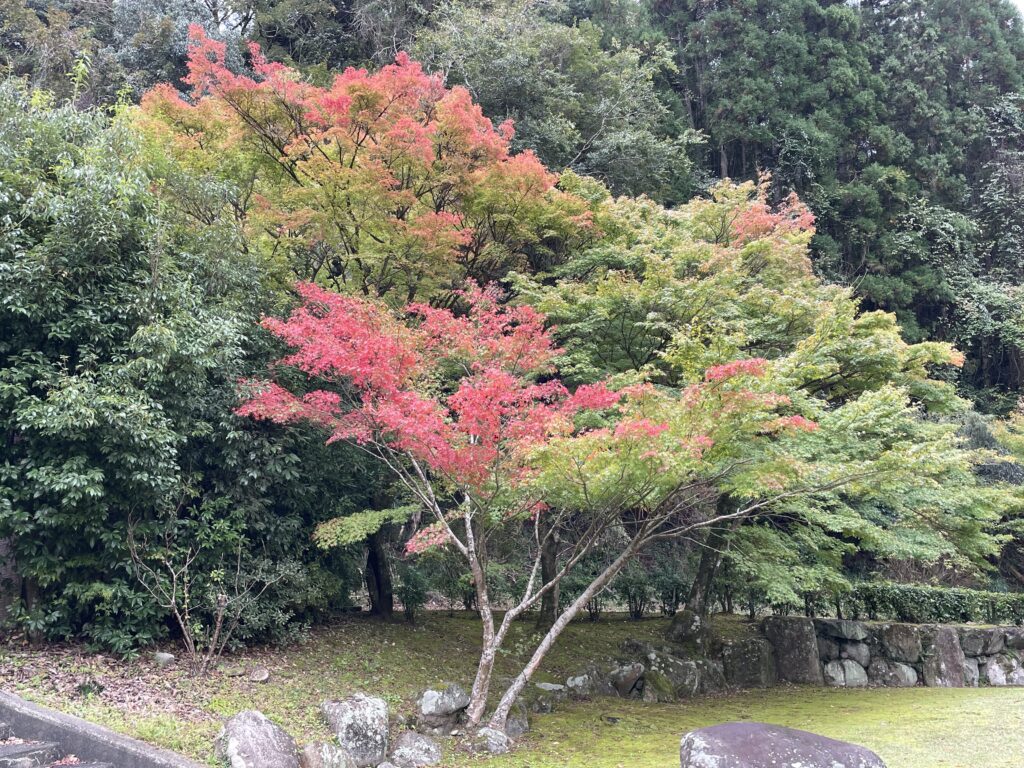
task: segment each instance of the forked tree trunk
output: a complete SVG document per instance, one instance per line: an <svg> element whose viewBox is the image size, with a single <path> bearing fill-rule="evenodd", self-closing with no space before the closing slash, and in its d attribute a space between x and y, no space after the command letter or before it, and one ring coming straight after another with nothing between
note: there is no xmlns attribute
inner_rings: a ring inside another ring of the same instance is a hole
<svg viewBox="0 0 1024 768"><path fill-rule="evenodd" d="M511 709L529 681L566 626L573 620L592 598L604 588L639 550L643 543L634 540L562 613L557 618L536 648L529 661L513 681L503 695L489 722L490 727L504 732Z"/></svg>
<svg viewBox="0 0 1024 768"><path fill-rule="evenodd" d="M477 596L478 610L480 614L483 631L481 654L470 697L470 704L467 710L467 719L470 726L475 726L479 724L485 712L493 668L498 648L502 638L495 633L493 612L490 604L484 569L473 548L474 544L470 538L469 562Z"/></svg>
<svg viewBox="0 0 1024 768"><path fill-rule="evenodd" d="M709 611L712 586L721 561L728 534L738 526L739 520L731 520L721 525L709 528L703 547L697 572L686 603L686 608L701 617L706 617ZM733 504L727 495L722 495L716 507L716 515L721 516L734 512Z"/></svg>

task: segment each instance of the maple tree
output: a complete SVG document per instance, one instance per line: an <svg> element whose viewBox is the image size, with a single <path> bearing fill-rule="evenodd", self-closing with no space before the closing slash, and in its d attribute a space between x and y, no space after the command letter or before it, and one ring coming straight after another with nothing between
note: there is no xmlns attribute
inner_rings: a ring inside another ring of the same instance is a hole
<svg viewBox="0 0 1024 768"><path fill-rule="evenodd" d="M402 317L378 303L330 292L309 282L298 287L303 303L286 319L266 318L264 325L292 348L276 367L297 369L308 376L309 391L295 392L273 381L247 382L249 397L239 410L241 414L283 423L307 420L328 430L328 442L351 442L384 463L405 488L412 504L387 514L407 519L413 533L406 548L411 555L441 545L458 551L469 567L483 626L483 646L467 716L474 725L483 719L495 657L515 619L534 607L594 548L614 555L579 595L562 609L491 716L490 726L503 729L511 707L564 627L647 544L704 528L713 521L742 517L783 498L820 491L875 471L865 466L850 474L836 470L805 472L800 461L780 462L775 452L796 434L815 430L815 423L792 409L791 399L765 385L766 360L746 359L708 368L702 380L681 390L659 389L642 382L614 390L602 381L568 390L552 366L558 352L543 315L530 307L502 305L497 291L470 286L460 296L465 314L413 303ZM508 532L519 533L533 563L498 621L486 567L498 538ZM719 485L731 484L763 491L724 515L714 507ZM546 537L558 535L564 543L558 571L542 578L540 560Z"/></svg>
<svg viewBox="0 0 1024 768"><path fill-rule="evenodd" d="M294 278L326 283L341 291L379 296L394 294L399 302L438 295L457 287L468 276L485 282L501 276L511 267L542 266L595 233L586 202L555 187L558 180L531 152L510 153L511 122L495 127L462 87L446 88L438 75L428 75L404 53L375 73L349 67L326 88L305 82L297 71L266 60L256 44L249 46L254 77L232 73L225 62L226 46L193 27L185 82L192 89L189 100L170 85L157 86L143 98L141 124L152 141L198 175L212 175L233 184L228 209L243 223L248 245L287 265ZM177 201L201 218L214 215L206 205L178 196Z"/></svg>

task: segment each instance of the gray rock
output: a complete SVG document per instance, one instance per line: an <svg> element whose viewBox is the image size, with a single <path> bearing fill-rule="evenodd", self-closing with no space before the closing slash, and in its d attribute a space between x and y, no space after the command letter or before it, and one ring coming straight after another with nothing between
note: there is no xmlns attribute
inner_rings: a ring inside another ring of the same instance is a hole
<svg viewBox="0 0 1024 768"><path fill-rule="evenodd" d="M980 679L980 668L978 658L966 656L964 666L965 687L978 687Z"/></svg>
<svg viewBox="0 0 1024 768"><path fill-rule="evenodd" d="M566 686L557 683L539 682L535 684L537 688L550 694L557 695L564 698L566 694Z"/></svg>
<svg viewBox="0 0 1024 768"><path fill-rule="evenodd" d="M518 738L528 732L530 728L529 716L527 708L522 701L517 701L510 712L505 729L507 735L513 739Z"/></svg>
<svg viewBox="0 0 1024 768"><path fill-rule="evenodd" d="M765 638L750 638L752 639L730 641L723 644L722 655L723 669L725 680L731 685L742 688L761 688L774 686L777 678L771 644Z"/></svg>
<svg viewBox="0 0 1024 768"><path fill-rule="evenodd" d="M508 735L501 731L489 727L479 728L474 737L473 746L476 751L485 751L491 754L496 755L505 754L511 750L512 742Z"/></svg>
<svg viewBox="0 0 1024 768"><path fill-rule="evenodd" d="M596 686L593 678L589 673L584 673L567 678L565 687L574 698L584 699L589 697L594 693Z"/></svg>
<svg viewBox="0 0 1024 768"><path fill-rule="evenodd" d="M300 768L296 744L290 735L257 710L245 710L228 719L215 741L215 751L218 757L234 768Z"/></svg>
<svg viewBox="0 0 1024 768"><path fill-rule="evenodd" d="M430 689L424 692L419 701L419 711L422 716L448 716L465 710L470 705L470 696L460 685L453 683L448 683L442 691Z"/></svg>
<svg viewBox="0 0 1024 768"><path fill-rule="evenodd" d="M817 640L819 657L822 662L826 662L840 659L840 643L835 639L830 637L818 635Z"/></svg>
<svg viewBox="0 0 1024 768"><path fill-rule="evenodd" d="M356 768L356 764L350 755L343 749L337 745L325 742L319 742L306 745L298 757L301 768Z"/></svg>
<svg viewBox="0 0 1024 768"><path fill-rule="evenodd" d="M841 619L814 619L814 625L818 633L824 636L846 641L865 641L869 636L867 629L861 622Z"/></svg>
<svg viewBox="0 0 1024 768"><path fill-rule="evenodd" d="M760 723L743 722L723 724L695 730L682 737L680 749L680 768L793 768L886 768L878 756L866 748L820 736L809 732Z"/></svg>
<svg viewBox="0 0 1024 768"><path fill-rule="evenodd" d="M920 628L914 625L896 623L881 625L877 633L878 641L885 655L894 661L909 664L915 664L919 662L922 654L922 641Z"/></svg>
<svg viewBox="0 0 1024 768"><path fill-rule="evenodd" d="M326 701L320 706L328 723L338 739L339 744L352 756L357 768L376 766L384 760L388 751L388 707L384 700L362 694L358 694L341 701Z"/></svg>
<svg viewBox="0 0 1024 768"><path fill-rule="evenodd" d="M965 687L964 669L965 657L961 648L956 630L950 627L938 627L930 627L924 635L922 644L924 660L922 674L925 685L932 687Z"/></svg>
<svg viewBox="0 0 1024 768"><path fill-rule="evenodd" d="M1024 668L1017 657L1008 653L1005 653L990 657L980 666L980 680L990 686L1015 686L1024 685Z"/></svg>
<svg viewBox="0 0 1024 768"><path fill-rule="evenodd" d="M763 627L765 635L772 644L778 678L786 682L823 685L823 680L821 665L819 661L817 641L814 625L811 619L796 617L769 616L765 619Z"/></svg>
<svg viewBox="0 0 1024 768"><path fill-rule="evenodd" d="M866 687L868 683L868 677L864 668L858 663L850 658L836 661L827 662L824 666L824 679L826 684L835 687L846 687L853 688Z"/></svg>
<svg viewBox="0 0 1024 768"><path fill-rule="evenodd" d="M823 676L825 684L832 687L845 687L845 672L841 661L837 660L833 660L826 663L823 670Z"/></svg>
<svg viewBox="0 0 1024 768"><path fill-rule="evenodd" d="M617 693L610 680L610 674L619 665L612 662L592 662L575 675L571 676L566 680L565 687L570 696L580 699L584 699L596 695L613 696Z"/></svg>
<svg viewBox="0 0 1024 768"><path fill-rule="evenodd" d="M1004 642L1006 648L1014 650L1024 650L1024 628L1018 627L1008 629L1004 631Z"/></svg>
<svg viewBox="0 0 1024 768"><path fill-rule="evenodd" d="M900 662L890 661L877 657L872 660L868 670L868 677L870 682L876 685L888 687L914 687L918 681L918 676L916 670L908 664Z"/></svg>
<svg viewBox="0 0 1024 768"><path fill-rule="evenodd" d="M724 674L723 663L715 659L698 659L695 661L699 675L699 687L700 693L705 694L714 693L724 690L727 686Z"/></svg>
<svg viewBox="0 0 1024 768"><path fill-rule="evenodd" d="M396 740L390 756L390 761L398 768L420 768L435 765L441 761L442 755L441 747L433 739L412 731L403 731Z"/></svg>
<svg viewBox="0 0 1024 768"><path fill-rule="evenodd" d="M550 683L536 683L530 688L525 696L527 709L532 712L539 713L550 713L562 702L568 698L569 692L564 685Z"/></svg>
<svg viewBox="0 0 1024 768"><path fill-rule="evenodd" d="M174 654L166 652L155 652L153 655L153 660L158 668L164 668L168 667L174 663L177 657Z"/></svg>
<svg viewBox="0 0 1024 768"><path fill-rule="evenodd" d="M651 700L665 702L695 696L700 690L700 675L697 665L694 661L680 659L666 653L652 650L646 657L646 670L644 674L644 686L643 693Z"/></svg>
<svg viewBox="0 0 1024 768"><path fill-rule="evenodd" d="M618 667L611 672L609 679L617 694L622 697L629 697L634 691L638 682L644 674L645 670L644 664L637 662Z"/></svg>
<svg viewBox="0 0 1024 768"><path fill-rule="evenodd" d="M710 644L712 634L705 619L695 612L689 609L678 610L674 616L666 635L666 639L673 643L690 646L695 646L698 651L706 650Z"/></svg>
<svg viewBox="0 0 1024 768"><path fill-rule="evenodd" d="M866 668L870 664L871 654L869 646L863 642L848 642L843 645L841 650L840 657L844 659L850 659L856 662L862 667Z"/></svg>
<svg viewBox="0 0 1024 768"><path fill-rule="evenodd" d="M257 667L250 673L248 678L250 682L259 683L267 683L272 675L267 667Z"/></svg>
<svg viewBox="0 0 1024 768"><path fill-rule="evenodd" d="M999 629L966 628L959 629L959 637L961 648L966 656L976 657L986 655L994 655L1003 651L1005 647L1005 630Z"/></svg>
<svg viewBox="0 0 1024 768"><path fill-rule="evenodd" d="M868 686L868 677L864 667L858 662L852 659L845 659L841 661L844 670L845 682L845 686L849 688L859 688Z"/></svg>
<svg viewBox="0 0 1024 768"><path fill-rule="evenodd" d="M464 712L470 702L470 695L460 686L450 682L444 689L440 690L429 689L423 693L419 701L419 725L425 731L439 735L448 735L457 727L461 720Z"/></svg>

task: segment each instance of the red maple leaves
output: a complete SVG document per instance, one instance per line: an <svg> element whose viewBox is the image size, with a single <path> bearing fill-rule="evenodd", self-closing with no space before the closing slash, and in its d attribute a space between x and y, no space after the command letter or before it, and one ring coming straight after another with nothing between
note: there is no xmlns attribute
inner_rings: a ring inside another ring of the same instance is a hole
<svg viewBox="0 0 1024 768"><path fill-rule="evenodd" d="M406 313L418 322L409 326L382 305L332 293L309 283L299 286L303 303L286 320L266 319L263 325L295 350L279 362L299 369L312 378L330 381L337 387L296 395L274 383L255 383L256 393L239 409L238 413L283 423L307 419L330 429L330 441L347 440L379 450L400 452L430 470L480 492L497 477L511 483L525 470L520 460L533 444L574 431L573 417L582 410L610 408L621 396L602 385L591 385L570 393L557 379L537 380L553 373L552 361L557 352L542 315L528 306L504 306L495 291L471 287L462 294L469 311L463 315L419 304L409 305ZM445 374L456 384L447 392Z"/></svg>

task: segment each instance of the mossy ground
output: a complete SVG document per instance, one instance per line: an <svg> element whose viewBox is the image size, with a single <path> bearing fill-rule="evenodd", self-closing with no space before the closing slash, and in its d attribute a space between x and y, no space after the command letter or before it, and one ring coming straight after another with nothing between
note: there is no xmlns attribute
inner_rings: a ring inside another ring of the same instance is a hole
<svg viewBox="0 0 1024 768"><path fill-rule="evenodd" d="M155 670L148 656L126 663L68 648L31 651L0 648L0 679L5 689L212 763L212 741L223 717L249 707L260 709L291 732L300 743L328 735L319 717L319 702L361 690L384 696L397 712L411 711L420 691L445 680L471 681L480 627L473 616L436 613L415 626L352 617L312 633L306 642L289 648L253 650L225 660L225 668L194 681L182 669ZM761 720L805 729L867 745L880 753L891 768L1016 767L1024 764L1024 689L928 689L848 691L781 687L662 706L612 699L565 705L556 714L535 716L530 737L512 756L490 761L449 753L448 766L480 765L490 768L670 768L678 764L678 737L691 728L731 720ZM563 680L590 659L612 656L625 638L658 640L667 625L663 618L634 622L612 617L595 624L585 621L572 624L547 659L538 679ZM496 673L509 676L529 651L534 628L526 622L516 626ZM273 677L262 685L226 673L234 666L268 666ZM718 632L734 636L751 631L740 618L719 618Z"/></svg>

